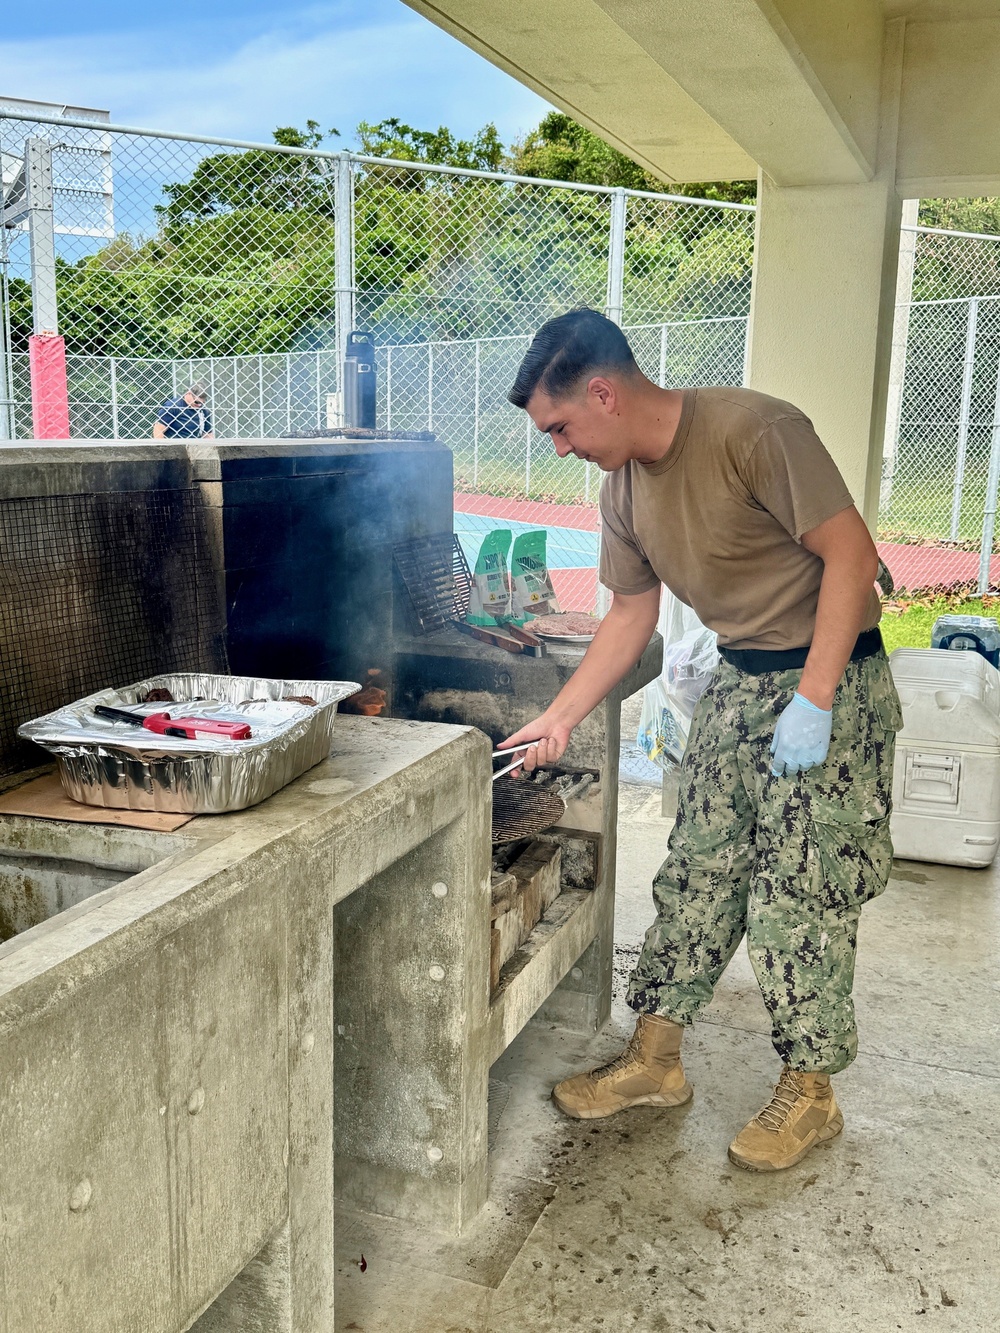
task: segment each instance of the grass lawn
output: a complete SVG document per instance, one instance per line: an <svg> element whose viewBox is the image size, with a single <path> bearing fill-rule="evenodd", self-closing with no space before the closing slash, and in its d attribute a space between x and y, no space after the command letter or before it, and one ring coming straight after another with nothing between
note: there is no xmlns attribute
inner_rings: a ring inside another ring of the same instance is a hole
<svg viewBox="0 0 1000 1333"><path fill-rule="evenodd" d="M1000 597L956 599L940 598L917 599L911 602L886 603L880 629L888 653L899 647L927 648L931 646L931 634L934 623L939 616L946 614L966 614L983 616L1000 617Z"/></svg>

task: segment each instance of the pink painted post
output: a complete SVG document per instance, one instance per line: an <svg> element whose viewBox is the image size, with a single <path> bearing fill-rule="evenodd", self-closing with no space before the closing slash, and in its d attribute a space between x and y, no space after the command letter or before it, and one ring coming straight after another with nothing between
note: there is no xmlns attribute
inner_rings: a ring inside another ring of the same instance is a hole
<svg viewBox="0 0 1000 1333"><path fill-rule="evenodd" d="M64 338L54 333L29 336L29 358L31 385L33 431L35 439L70 439L70 427L65 346Z"/></svg>

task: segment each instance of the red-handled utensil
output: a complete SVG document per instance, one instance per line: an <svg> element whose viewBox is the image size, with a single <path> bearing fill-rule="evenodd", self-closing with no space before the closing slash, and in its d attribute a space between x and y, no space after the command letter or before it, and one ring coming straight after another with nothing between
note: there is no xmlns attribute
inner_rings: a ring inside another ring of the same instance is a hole
<svg viewBox="0 0 1000 1333"><path fill-rule="evenodd" d="M94 710L97 715L108 720L125 722L133 726L142 727L156 734L192 739L221 737L233 740L252 739L251 727L245 723L202 718L172 717L166 712L145 716L98 704Z"/></svg>

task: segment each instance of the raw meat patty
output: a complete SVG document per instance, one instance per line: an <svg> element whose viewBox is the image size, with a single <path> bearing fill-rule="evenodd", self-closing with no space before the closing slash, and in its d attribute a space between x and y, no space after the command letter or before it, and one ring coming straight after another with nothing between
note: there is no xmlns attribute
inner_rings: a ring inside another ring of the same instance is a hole
<svg viewBox="0 0 1000 1333"><path fill-rule="evenodd" d="M576 612L567 612L539 617L527 622L526 628L542 636L594 636L601 622L595 617L586 613Z"/></svg>

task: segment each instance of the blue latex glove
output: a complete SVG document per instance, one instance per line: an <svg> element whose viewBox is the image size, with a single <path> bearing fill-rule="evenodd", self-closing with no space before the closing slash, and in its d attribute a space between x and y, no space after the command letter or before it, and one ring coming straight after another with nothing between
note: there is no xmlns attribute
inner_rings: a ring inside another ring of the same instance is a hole
<svg viewBox="0 0 1000 1333"><path fill-rule="evenodd" d="M823 710L796 692L790 703L779 717L770 749L772 756L771 773L777 776L788 775L822 764L827 757L832 729L832 710Z"/></svg>

